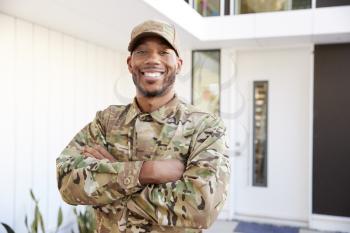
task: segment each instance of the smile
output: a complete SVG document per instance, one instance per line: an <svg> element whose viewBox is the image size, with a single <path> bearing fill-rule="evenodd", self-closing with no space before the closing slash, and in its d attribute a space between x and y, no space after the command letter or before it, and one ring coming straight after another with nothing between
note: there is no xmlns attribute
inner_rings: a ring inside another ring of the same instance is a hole
<svg viewBox="0 0 350 233"><path fill-rule="evenodd" d="M141 72L142 75L147 79L160 79L164 73L165 72Z"/></svg>

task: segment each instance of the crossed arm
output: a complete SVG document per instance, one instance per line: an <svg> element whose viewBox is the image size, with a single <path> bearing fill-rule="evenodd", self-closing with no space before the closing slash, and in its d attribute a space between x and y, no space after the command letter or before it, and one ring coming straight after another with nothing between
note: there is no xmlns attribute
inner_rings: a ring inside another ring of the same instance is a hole
<svg viewBox="0 0 350 233"><path fill-rule="evenodd" d="M104 122L106 111L103 112L98 112L93 122L84 127L73 139L62 152L56 161L58 187L64 201L73 205L105 205L127 197L132 194L142 190L146 185L151 183L158 184L177 180L181 177L185 166L179 161L173 160L151 161L117 161L116 158L105 149L105 126L108 122Z"/></svg>
<svg viewBox="0 0 350 233"><path fill-rule="evenodd" d="M184 172L184 165L181 161L173 159L167 160L159 160L145 161L142 165L139 175L139 181L141 185L154 184L161 184L169 182L173 182L179 180L182 176ZM92 147L88 146L84 147L82 154L88 157L95 158L101 160L106 159L112 162L118 162L103 146L97 145Z"/></svg>
<svg viewBox="0 0 350 233"><path fill-rule="evenodd" d="M177 160L130 161L124 162L117 161L104 147L103 136L104 132L102 117L98 114L94 121L82 130L72 141L57 160L57 171L59 188L63 198L69 204L102 205L108 204L121 199L125 200L129 209L139 215L157 224L161 225L196 228L207 228L215 219L225 200L230 170L227 155L225 155L226 146L224 139L224 129L221 121L216 120L206 121L199 130L186 166ZM126 177L133 179L125 183Z"/></svg>
<svg viewBox="0 0 350 233"><path fill-rule="evenodd" d="M75 205L77 204L100 205L108 204L127 195L138 191L147 184L161 184L178 180L182 177L184 170L184 165L181 161L173 159L167 160L118 162L105 148L99 145L93 146L84 146L80 152L71 150L71 153L66 149L58 160L58 178L59 188L63 198L67 203ZM118 193L118 189L113 190L117 183L114 185L108 184L108 176L111 176L111 181L118 179L115 177L124 177L123 172L134 171L134 177L138 175L139 184L134 187L126 187ZM110 169L103 172L102 169L93 169L93 166L99 166L101 167L110 165ZM75 156L75 158L70 156L66 159L65 152ZM96 183L94 186L90 180L94 180ZM109 193L108 195L103 195L102 191ZM114 166L118 169L113 169ZM88 187L90 184L92 187ZM82 155L81 157L78 153ZM91 190L93 188L96 190Z"/></svg>

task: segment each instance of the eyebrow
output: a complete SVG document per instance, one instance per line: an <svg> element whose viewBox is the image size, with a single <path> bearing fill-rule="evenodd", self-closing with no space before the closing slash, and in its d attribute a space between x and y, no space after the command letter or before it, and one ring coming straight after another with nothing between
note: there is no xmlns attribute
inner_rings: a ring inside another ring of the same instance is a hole
<svg viewBox="0 0 350 233"><path fill-rule="evenodd" d="M164 47L171 49L173 48L167 43L165 42L160 42L159 44ZM140 47L145 46L145 43L141 43L136 47L134 48L136 49Z"/></svg>

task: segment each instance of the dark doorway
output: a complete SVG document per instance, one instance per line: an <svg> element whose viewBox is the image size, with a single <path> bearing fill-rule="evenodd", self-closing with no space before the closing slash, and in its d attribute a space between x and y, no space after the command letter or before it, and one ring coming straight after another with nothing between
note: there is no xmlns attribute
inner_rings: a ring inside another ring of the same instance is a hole
<svg viewBox="0 0 350 233"><path fill-rule="evenodd" d="M319 45L315 46L314 83L314 123L313 146L313 213L350 217L350 44L334 44L332 45Z"/></svg>

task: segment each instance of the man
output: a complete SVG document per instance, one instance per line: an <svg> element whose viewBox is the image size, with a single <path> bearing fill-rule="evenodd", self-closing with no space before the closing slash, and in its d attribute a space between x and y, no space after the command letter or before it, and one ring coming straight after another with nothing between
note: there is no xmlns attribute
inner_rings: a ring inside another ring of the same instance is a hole
<svg viewBox="0 0 350 233"><path fill-rule="evenodd" d="M137 93L133 103L125 106L111 106L103 111L98 112L94 120L79 132L63 151L57 160L57 171L58 187L63 199L68 203L74 205L92 205L95 211L97 222L97 232L105 233L114 232L199 232L204 228L208 228L216 218L226 198L230 170L225 141L225 129L221 120L217 117L199 110L179 100L174 91L175 76L180 72L182 62L175 41L175 30L172 25L159 21L147 21L133 28L129 45L130 56L126 60L136 88Z"/></svg>

